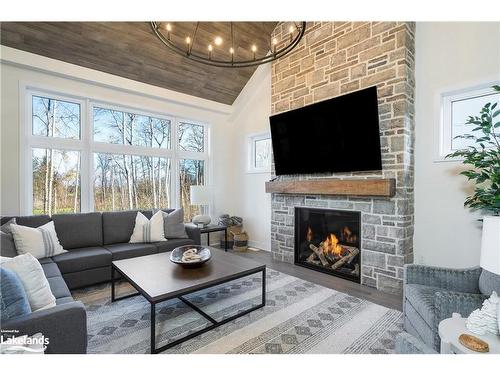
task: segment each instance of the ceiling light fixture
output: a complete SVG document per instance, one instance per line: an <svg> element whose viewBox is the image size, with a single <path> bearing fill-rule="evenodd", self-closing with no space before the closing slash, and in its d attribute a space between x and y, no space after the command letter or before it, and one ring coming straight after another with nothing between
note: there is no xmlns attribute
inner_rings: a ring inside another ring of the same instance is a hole
<svg viewBox="0 0 500 375"><path fill-rule="evenodd" d="M208 54L203 54L203 45L199 46L203 41L196 43L196 37L200 22L197 22L194 31L188 35L178 35L175 38L174 27L171 23L157 22L153 21L149 23L154 33L163 44L175 52L192 60L209 65L221 67L236 68L246 67L259 65L271 62L288 54L296 47L304 35L306 27L306 22L294 23L296 22L287 22L282 26L283 33L269 40L266 48L262 48L262 43L255 43L245 47L240 45L235 48L234 42L242 38L234 38L233 22L229 23L229 32L230 48L223 50L215 48L223 45L223 38L220 36L216 36L207 40L205 38L205 43L212 41L215 47L211 44L208 45ZM256 55L258 50L260 56ZM181 45L184 39L185 44Z"/></svg>

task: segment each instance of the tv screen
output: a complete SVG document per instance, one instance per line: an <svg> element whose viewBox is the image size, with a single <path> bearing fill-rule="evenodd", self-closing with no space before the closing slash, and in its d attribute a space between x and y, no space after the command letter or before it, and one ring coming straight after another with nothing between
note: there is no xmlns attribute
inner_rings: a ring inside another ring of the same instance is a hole
<svg viewBox="0 0 500 375"><path fill-rule="evenodd" d="M276 175L335 172L371 171L382 170L378 115L377 90L375 86L307 106L302 108L271 116L270 124Z"/></svg>

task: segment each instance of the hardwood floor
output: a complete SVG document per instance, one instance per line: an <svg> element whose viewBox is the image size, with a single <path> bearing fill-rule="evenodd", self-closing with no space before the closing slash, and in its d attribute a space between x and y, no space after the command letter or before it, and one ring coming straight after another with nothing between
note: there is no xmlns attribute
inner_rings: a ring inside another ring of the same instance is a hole
<svg viewBox="0 0 500 375"><path fill-rule="evenodd" d="M329 288L390 308L402 311L402 296L385 293L369 287L336 277L292 264L272 260L270 252L262 251L248 251L244 253L234 252L233 253L243 257L249 258L257 261L264 262L268 267L283 273L321 285L325 287Z"/></svg>

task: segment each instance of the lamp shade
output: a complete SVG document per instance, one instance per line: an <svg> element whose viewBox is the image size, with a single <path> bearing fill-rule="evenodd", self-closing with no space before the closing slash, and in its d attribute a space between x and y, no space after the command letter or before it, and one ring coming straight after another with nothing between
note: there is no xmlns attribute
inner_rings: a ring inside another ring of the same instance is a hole
<svg viewBox="0 0 500 375"><path fill-rule="evenodd" d="M500 216L488 216L484 218L483 223L482 238L481 247L480 266L484 269L495 274L500 274Z"/></svg>
<svg viewBox="0 0 500 375"><path fill-rule="evenodd" d="M211 191L210 187L202 185L192 185L194 186L190 186L190 203L193 205L207 205L211 203Z"/></svg>

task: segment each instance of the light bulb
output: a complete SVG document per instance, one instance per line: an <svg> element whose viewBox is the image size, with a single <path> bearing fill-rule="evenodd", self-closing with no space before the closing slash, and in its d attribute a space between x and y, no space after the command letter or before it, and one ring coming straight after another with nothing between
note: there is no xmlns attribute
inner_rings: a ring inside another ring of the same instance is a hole
<svg viewBox="0 0 500 375"><path fill-rule="evenodd" d="M186 43L189 44L191 43L191 39L188 35L188 37L186 37Z"/></svg>
<svg viewBox="0 0 500 375"><path fill-rule="evenodd" d="M272 43L274 44L272 45L277 45L278 43L278 42L277 38L273 38Z"/></svg>
<svg viewBox="0 0 500 375"><path fill-rule="evenodd" d="M223 40L220 36L217 36L214 40L215 45L220 46L222 44Z"/></svg>
<svg viewBox="0 0 500 375"><path fill-rule="evenodd" d="M166 25L166 29L169 33L171 30L171 25L172 24L168 23Z"/></svg>
<svg viewBox="0 0 500 375"><path fill-rule="evenodd" d="M210 51L210 53L213 49L212 45L210 43L208 46L208 51Z"/></svg>
<svg viewBox="0 0 500 375"><path fill-rule="evenodd" d="M251 49L253 53L254 51L254 54L257 50L257 49L256 45L252 45Z"/></svg>
<svg viewBox="0 0 500 375"><path fill-rule="evenodd" d="M234 54L234 50L232 46L229 50L230 53L233 54Z"/></svg>
<svg viewBox="0 0 500 375"><path fill-rule="evenodd" d="M295 29L293 25L291 25L289 29L289 32L292 33L293 33Z"/></svg>

